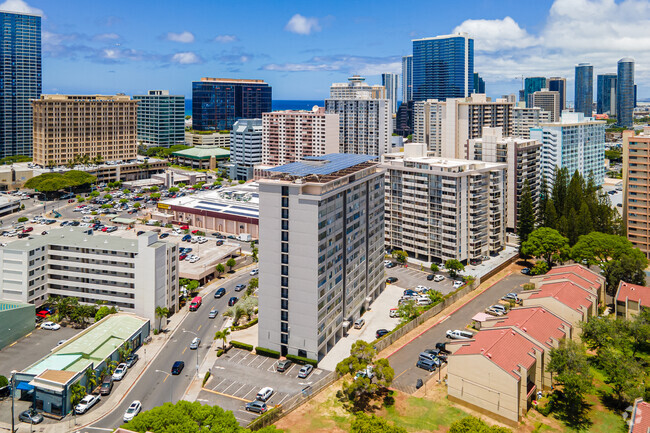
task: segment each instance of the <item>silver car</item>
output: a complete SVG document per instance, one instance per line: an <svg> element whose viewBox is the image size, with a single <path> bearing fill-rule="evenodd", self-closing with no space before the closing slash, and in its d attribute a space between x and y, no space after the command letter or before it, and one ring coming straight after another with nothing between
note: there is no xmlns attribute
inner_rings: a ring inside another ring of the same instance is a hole
<svg viewBox="0 0 650 433"><path fill-rule="evenodd" d="M201 339L199 337L195 337L192 341L190 345L190 349L194 350L199 348L197 347L199 347L201 343Z"/></svg>

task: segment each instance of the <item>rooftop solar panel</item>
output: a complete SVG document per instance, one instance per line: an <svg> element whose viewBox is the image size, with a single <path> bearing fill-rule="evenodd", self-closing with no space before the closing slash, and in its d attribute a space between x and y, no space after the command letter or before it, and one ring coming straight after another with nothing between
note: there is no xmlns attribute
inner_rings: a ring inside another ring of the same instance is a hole
<svg viewBox="0 0 650 433"><path fill-rule="evenodd" d="M377 159L377 156L352 154L330 154L322 156L307 157L303 160L268 169L269 172L283 173L297 176L320 175L328 175L354 166L363 163Z"/></svg>

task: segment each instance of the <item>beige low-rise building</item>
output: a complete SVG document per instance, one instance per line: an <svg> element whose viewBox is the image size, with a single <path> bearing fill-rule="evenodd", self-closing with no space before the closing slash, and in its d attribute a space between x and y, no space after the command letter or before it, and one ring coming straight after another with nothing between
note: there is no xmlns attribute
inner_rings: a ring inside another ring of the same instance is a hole
<svg viewBox="0 0 650 433"><path fill-rule="evenodd" d="M543 275L532 278L531 281L538 289L542 284L554 281L571 281L584 289L590 290L598 297L599 303L604 302L605 298L606 278L600 274L591 270L584 266L577 264L569 264L567 265L554 266L550 271Z"/></svg>
<svg viewBox="0 0 650 433"><path fill-rule="evenodd" d="M190 130L185 130L185 145L196 147L207 146L215 146L230 149L231 141L230 131L207 132Z"/></svg>
<svg viewBox="0 0 650 433"><path fill-rule="evenodd" d="M620 281L615 297L616 303L616 316L627 319L631 319L639 314L641 310L650 306L650 287L632 284Z"/></svg>

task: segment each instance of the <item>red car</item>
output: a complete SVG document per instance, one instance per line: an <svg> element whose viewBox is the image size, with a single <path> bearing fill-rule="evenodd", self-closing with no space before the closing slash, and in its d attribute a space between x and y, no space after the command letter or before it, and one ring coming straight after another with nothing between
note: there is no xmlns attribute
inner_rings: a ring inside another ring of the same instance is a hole
<svg viewBox="0 0 650 433"><path fill-rule="evenodd" d="M33 227L26 227L23 231L23 233L28 233L33 231Z"/></svg>
<svg viewBox="0 0 650 433"><path fill-rule="evenodd" d="M51 315L50 314L47 310L41 310L36 313L36 316L42 318L46 318Z"/></svg>
<svg viewBox="0 0 650 433"><path fill-rule="evenodd" d="M107 232L108 227L104 227L100 230L102 230L102 232Z"/></svg>
<svg viewBox="0 0 650 433"><path fill-rule="evenodd" d="M179 228L182 230L188 230L189 228L189 226L187 225L183 225Z"/></svg>
<svg viewBox="0 0 650 433"><path fill-rule="evenodd" d="M179 257L179 261L183 261L187 256L186 254L181 254Z"/></svg>
<svg viewBox="0 0 650 433"><path fill-rule="evenodd" d="M195 234L196 234L200 231L197 229L194 230L190 233Z"/></svg>

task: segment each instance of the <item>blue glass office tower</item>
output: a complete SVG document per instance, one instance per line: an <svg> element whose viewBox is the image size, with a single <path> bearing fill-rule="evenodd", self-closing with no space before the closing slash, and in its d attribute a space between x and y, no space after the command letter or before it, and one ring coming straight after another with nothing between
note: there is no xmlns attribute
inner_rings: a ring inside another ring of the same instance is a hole
<svg viewBox="0 0 650 433"><path fill-rule="evenodd" d="M583 113L585 117L592 117L593 109L593 66L588 63L580 63L575 68L575 88L574 111Z"/></svg>
<svg viewBox="0 0 650 433"><path fill-rule="evenodd" d="M407 56L402 56L402 104L413 100L413 55Z"/></svg>
<svg viewBox="0 0 650 433"><path fill-rule="evenodd" d="M566 78L562 77L552 77L547 80L547 84L549 91L555 91L559 92L560 96L560 114L566 107Z"/></svg>
<svg viewBox="0 0 650 433"><path fill-rule="evenodd" d="M611 73L605 74L597 75L597 113L602 114L607 113L613 116L616 115L616 96L617 74Z"/></svg>
<svg viewBox="0 0 650 433"><path fill-rule="evenodd" d="M209 78L202 78L201 81L192 82L192 123L193 129L201 131L210 131L231 130L236 121L243 118L261 118L263 113L272 111L272 88L262 80Z"/></svg>
<svg viewBox="0 0 650 433"><path fill-rule="evenodd" d="M546 83L546 77L527 77L524 81L524 101L527 107L532 107L532 97L533 93L541 90L547 88Z"/></svg>
<svg viewBox="0 0 650 433"><path fill-rule="evenodd" d="M473 75L473 93L485 94L485 83L484 81L476 71Z"/></svg>
<svg viewBox="0 0 650 433"><path fill-rule="evenodd" d="M19 155L32 156L32 109L30 101L40 98L42 89L41 48L41 17L36 15L0 11L0 157Z"/></svg>
<svg viewBox="0 0 650 433"><path fill-rule="evenodd" d="M617 126L629 128L633 126L633 113L635 104L634 77L634 59L630 58L622 58L618 63L616 100L617 112Z"/></svg>
<svg viewBox="0 0 650 433"><path fill-rule="evenodd" d="M469 96L472 92L473 88L474 58L474 40L466 33L413 40L413 97L415 101L430 99L444 100L448 98L460 98Z"/></svg>

